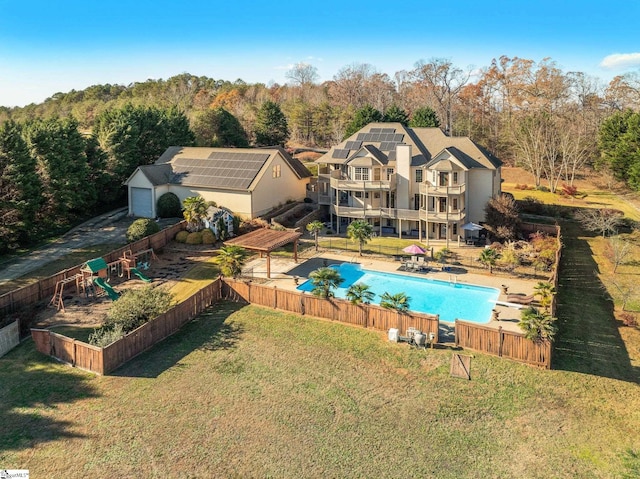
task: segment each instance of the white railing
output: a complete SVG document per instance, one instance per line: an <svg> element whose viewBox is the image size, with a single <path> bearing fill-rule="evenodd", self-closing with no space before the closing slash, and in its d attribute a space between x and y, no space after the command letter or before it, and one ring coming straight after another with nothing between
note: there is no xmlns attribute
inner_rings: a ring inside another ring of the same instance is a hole
<svg viewBox="0 0 640 479"><path fill-rule="evenodd" d="M339 175L332 174L330 180L331 187L335 189L346 190L365 191L388 190L394 190L396 187L396 183L395 174L390 176L390 180L381 180L377 181L371 180L355 180L344 177L334 177Z"/></svg>
<svg viewBox="0 0 640 479"><path fill-rule="evenodd" d="M458 195L463 194L466 190L466 186L465 184L453 186L435 186L428 183L420 183L419 188L420 194L429 195L440 195L444 196L453 195Z"/></svg>

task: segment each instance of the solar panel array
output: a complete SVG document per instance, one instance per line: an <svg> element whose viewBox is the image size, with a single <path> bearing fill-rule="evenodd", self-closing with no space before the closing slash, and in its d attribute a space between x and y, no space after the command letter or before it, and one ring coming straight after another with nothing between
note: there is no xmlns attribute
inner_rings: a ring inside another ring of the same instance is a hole
<svg viewBox="0 0 640 479"><path fill-rule="evenodd" d="M370 133L395 133L395 128L371 128L370 131Z"/></svg>
<svg viewBox="0 0 640 479"><path fill-rule="evenodd" d="M333 152L332 157L338 159L345 159L348 157L350 150L348 149L335 149Z"/></svg>
<svg viewBox="0 0 640 479"><path fill-rule="evenodd" d="M380 133L378 132L374 133L370 132L371 133L358 133L357 140L364 142L394 142L398 143L403 141L404 134L398 134L391 132Z"/></svg>
<svg viewBox="0 0 640 479"><path fill-rule="evenodd" d="M262 153L213 152L207 159L192 159L180 157L176 158L172 161L173 170L177 177L181 178L180 183L195 186L205 186L217 188L247 189L270 155Z"/></svg>
<svg viewBox="0 0 640 479"><path fill-rule="evenodd" d="M362 141L347 141L345 148L349 150L355 150L360 149L362 145Z"/></svg>

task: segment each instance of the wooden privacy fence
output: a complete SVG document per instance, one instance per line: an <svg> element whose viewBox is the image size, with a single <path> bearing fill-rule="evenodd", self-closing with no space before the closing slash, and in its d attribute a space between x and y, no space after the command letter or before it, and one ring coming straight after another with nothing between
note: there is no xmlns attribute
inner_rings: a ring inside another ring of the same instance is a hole
<svg viewBox="0 0 640 479"><path fill-rule="evenodd" d="M77 265L56 274L0 296L0 317L14 313L23 308L43 300L49 300L55 291L56 285L61 280L72 277L79 272L81 265ZM175 237L176 233L186 228L186 222L182 221L159 232L127 245L104 256L105 262L110 263L121 257L125 251L130 250L135 252L151 248L158 250L165 246ZM21 327L21 333L28 333L28 329Z"/></svg>
<svg viewBox="0 0 640 479"><path fill-rule="evenodd" d="M438 316L413 312L401 313L374 305L366 304L355 305L348 301L334 298L330 300L323 299L304 292L284 290L273 286L267 286L244 281L225 278L223 282L221 296L236 301L240 300L250 303L304 315L328 319L367 328L385 331L391 328L396 328L403 334L410 326L425 333L428 337L430 332L434 334L434 342L438 342L439 322Z"/></svg>
<svg viewBox="0 0 640 479"><path fill-rule="evenodd" d="M107 374L177 331L186 323L195 317L218 300L220 296L221 280L218 279L162 315L131 332L119 340L104 348L95 346L57 334L50 330L32 329L31 334L37 350L42 353L52 356L61 361L76 367L100 374Z"/></svg>
<svg viewBox="0 0 640 479"><path fill-rule="evenodd" d="M455 344L464 348L498 356L550 369L551 365L552 345L550 341L535 342L526 338L520 333L505 331L500 327L496 329L459 320L455 321Z"/></svg>

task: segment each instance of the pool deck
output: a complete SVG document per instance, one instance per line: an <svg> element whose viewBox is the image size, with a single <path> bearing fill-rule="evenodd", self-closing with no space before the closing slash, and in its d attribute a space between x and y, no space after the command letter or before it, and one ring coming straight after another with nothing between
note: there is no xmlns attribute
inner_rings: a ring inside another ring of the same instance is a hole
<svg viewBox="0 0 640 479"><path fill-rule="evenodd" d="M426 277L446 281L497 288L501 292L495 309L499 312L500 321L491 321L482 325L496 329L500 327L508 331L521 332L519 325L520 311L524 306L507 302L507 295L502 292L502 285L506 285L510 294L518 294L529 295L533 294L537 280L529 280L501 275L469 273L466 268L451 266L451 271L440 271L440 264L428 263L433 269L428 272L405 272L401 262L351 254L340 254L333 252L321 252L309 258L301 259L296 264L291 258L271 257L271 279L268 283L283 289L295 291L298 284L302 284L311 272L321 267L345 262L358 263L365 269L417 277ZM248 274L261 278L266 278L266 258L250 261L243 269L243 273Z"/></svg>

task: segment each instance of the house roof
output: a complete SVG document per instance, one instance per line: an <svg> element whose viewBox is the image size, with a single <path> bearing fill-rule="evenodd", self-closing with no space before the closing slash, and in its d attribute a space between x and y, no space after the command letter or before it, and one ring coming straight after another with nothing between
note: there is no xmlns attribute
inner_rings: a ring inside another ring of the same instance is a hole
<svg viewBox="0 0 640 479"><path fill-rule="evenodd" d="M172 184L194 187L202 187L215 189L250 190L255 179L270 159L279 156L288 164L297 177L301 179L312 176L300 161L291 157L284 149L279 147L256 149L188 147L171 146L167 149L153 165L146 165L138 168L146 176L153 185Z"/></svg>
<svg viewBox="0 0 640 479"><path fill-rule="evenodd" d="M410 128L398 123L370 123L339 144L334 146L325 154L316 160L316 163L343 164L349 163L357 152L365 148L379 161L383 164L394 163L396 159L396 144L407 144L412 146L411 166L422 166L430 163L433 157L445 150L457 158L468 168L481 168L496 169L503 163L467 137L451 137L447 135L439 128Z"/></svg>

